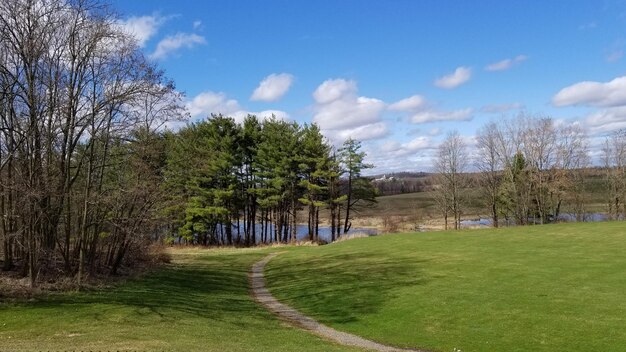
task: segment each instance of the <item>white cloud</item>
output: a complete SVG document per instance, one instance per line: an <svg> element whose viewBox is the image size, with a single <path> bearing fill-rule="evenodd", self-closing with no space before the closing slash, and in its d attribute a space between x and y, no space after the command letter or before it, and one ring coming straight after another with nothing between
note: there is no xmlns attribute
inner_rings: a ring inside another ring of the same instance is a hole
<svg viewBox="0 0 626 352"><path fill-rule="evenodd" d="M198 20L197 20L193 22L193 29L197 30L201 28L202 26L202 21Z"/></svg>
<svg viewBox="0 0 626 352"><path fill-rule="evenodd" d="M192 118L196 118L209 116L211 113L229 115L242 109L239 104L235 99L228 99L224 93L208 91L199 94L186 104L188 110Z"/></svg>
<svg viewBox="0 0 626 352"><path fill-rule="evenodd" d="M514 58L508 58L495 63L490 64L485 67L486 72L487 71L500 71L507 70L514 66L515 65L519 64L524 61L527 60L528 57L524 55L519 55Z"/></svg>
<svg viewBox="0 0 626 352"><path fill-rule="evenodd" d="M622 107L618 107L601 110L590 114L584 120L584 124L587 125L591 134L597 134L604 133L626 128L626 106Z"/></svg>
<svg viewBox="0 0 626 352"><path fill-rule="evenodd" d="M278 110L266 110L258 112L254 112L245 110L241 110L233 113L227 116L233 117L237 123L242 123L248 115L254 115L261 121L271 118L273 116L278 120L289 120L290 117L289 114L284 111Z"/></svg>
<svg viewBox="0 0 626 352"><path fill-rule="evenodd" d="M162 59L181 48L192 48L196 45L206 44L205 38L199 35L191 33L178 33L172 36L168 36L161 40L157 45L156 50L149 56L153 59Z"/></svg>
<svg viewBox="0 0 626 352"><path fill-rule="evenodd" d="M256 115L261 121L274 115L278 120L286 120L290 118L286 112L278 110L268 110L257 112L249 111L241 107L237 100L227 98L226 94L222 92L217 92L207 91L199 94L191 100L187 102L186 106L192 119L196 119L208 117L212 114L221 114L225 116L232 117L239 123L243 122L247 115Z"/></svg>
<svg viewBox="0 0 626 352"><path fill-rule="evenodd" d="M324 81L314 92L313 97L318 104L325 104L347 97L351 98L356 95L357 91L356 82L351 80L350 81L343 79L332 79Z"/></svg>
<svg viewBox="0 0 626 352"><path fill-rule="evenodd" d="M439 78L434 81L434 85L440 88L449 89L455 88L465 83L471 78L472 72L471 68L465 67L459 67L452 73Z"/></svg>
<svg viewBox="0 0 626 352"><path fill-rule="evenodd" d="M259 85L254 91L250 99L254 101L262 101L271 102L279 99L286 94L294 80L293 75L285 73L277 74L273 73L261 81Z"/></svg>
<svg viewBox="0 0 626 352"><path fill-rule="evenodd" d="M389 105L388 109L394 111L413 112L422 109L426 107L427 103L425 98L419 95L413 95L413 96L403 99L390 105Z"/></svg>
<svg viewBox="0 0 626 352"><path fill-rule="evenodd" d="M376 122L378 123L369 124L352 128L333 130L322 130L323 134L332 142L337 145L342 143L349 138L357 139L363 141L381 138L387 136L389 133L386 123L382 122Z"/></svg>
<svg viewBox="0 0 626 352"><path fill-rule="evenodd" d="M430 137L421 136L404 143L393 140L388 140L378 145L369 145L364 149L367 153L366 161L375 165L375 168L369 173L387 173L401 171L423 171L429 168L432 162L433 155L438 144Z"/></svg>
<svg viewBox="0 0 626 352"><path fill-rule="evenodd" d="M170 17L163 17L156 14L148 16L134 16L127 18L129 19L119 21L118 23L121 27L123 31L135 37L139 46L144 47L149 39L151 39L158 31L159 27L163 25Z"/></svg>
<svg viewBox="0 0 626 352"><path fill-rule="evenodd" d="M513 103L509 104L496 104L486 105L482 107L481 107L480 111L484 113L504 113L508 111L515 110L519 110L524 108L524 105L520 103Z"/></svg>
<svg viewBox="0 0 626 352"><path fill-rule="evenodd" d="M451 111L428 110L422 111L415 114L411 117L411 122L416 123L440 122L445 121L470 121L473 117L473 109L469 108Z"/></svg>
<svg viewBox="0 0 626 352"><path fill-rule="evenodd" d="M452 111L441 111L431 104L423 97L419 95L414 95L392 104L388 107L389 110L400 111L406 113L410 116L409 120L413 123L423 123L447 121L467 121L473 119L473 109L468 108Z"/></svg>
<svg viewBox="0 0 626 352"><path fill-rule="evenodd" d="M626 76L622 76L614 79L608 82L600 82L588 81L580 82L564 88L555 95L552 100L553 105L558 106L580 106L613 107L626 105Z"/></svg>
<svg viewBox="0 0 626 352"><path fill-rule="evenodd" d="M437 148L435 144L430 137L421 136L415 138L408 142L404 143L400 143L393 140L384 142L381 147L381 151L387 154L388 156L396 158L416 153L417 151Z"/></svg>
<svg viewBox="0 0 626 352"><path fill-rule="evenodd" d="M350 131L356 128L375 124L380 122L381 114L385 108L385 103L378 99L358 96L356 82L342 79L335 79L325 81L317 88L313 94L316 104L314 107L315 113L313 117L313 122L317 123L322 130L345 130ZM376 130L380 131L380 125L376 125Z"/></svg>

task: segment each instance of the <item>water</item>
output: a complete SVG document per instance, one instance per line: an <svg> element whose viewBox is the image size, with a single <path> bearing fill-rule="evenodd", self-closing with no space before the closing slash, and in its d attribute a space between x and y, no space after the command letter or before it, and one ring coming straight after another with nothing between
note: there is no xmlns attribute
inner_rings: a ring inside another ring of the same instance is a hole
<svg viewBox="0 0 626 352"><path fill-rule="evenodd" d="M492 219L488 218L480 218L478 219L470 219L461 221L461 227L473 227L477 226L482 227L492 227ZM585 213L583 216L583 220L587 222L598 222L605 221L609 220L608 216L603 213ZM576 222L577 220L576 214L572 213L563 213L558 216L559 222ZM501 218L503 225L506 220L502 219Z"/></svg>
<svg viewBox="0 0 626 352"><path fill-rule="evenodd" d="M318 237L320 241L330 243L332 234L330 226L319 226ZM296 230L296 239L299 241L309 241L308 226L306 225L297 225ZM359 233L367 234L371 236L380 234L378 230L374 228L351 228L347 235ZM238 225L242 237L238 237L237 224L233 224L232 229L233 241L237 243L237 239L241 239L243 242L244 231L243 224ZM256 243L261 243L261 233L262 231L261 224L256 224ZM267 228L271 236L268 235L268 241L273 243L274 229L274 224L268 224ZM282 233L278 236L282 239Z"/></svg>

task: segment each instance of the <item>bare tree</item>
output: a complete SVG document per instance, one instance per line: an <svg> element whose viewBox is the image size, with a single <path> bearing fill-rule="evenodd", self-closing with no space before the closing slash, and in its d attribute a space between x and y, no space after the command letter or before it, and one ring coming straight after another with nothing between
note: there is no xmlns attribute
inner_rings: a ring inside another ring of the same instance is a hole
<svg viewBox="0 0 626 352"><path fill-rule="evenodd" d="M495 228L499 226L499 195L502 176L502 161L498 152L498 125L492 121L480 129L477 135L477 150L476 167L480 172L479 183L482 187L487 205L490 211L492 220L492 224Z"/></svg>
<svg viewBox="0 0 626 352"><path fill-rule="evenodd" d="M465 183L465 175L462 174L466 171L468 161L468 157L465 144L462 138L458 132L454 131L449 134L443 142L439 146L435 163L435 171L439 174L440 184L436 191L439 193L438 199L444 200L444 204L449 208L454 218L454 229L460 229L460 225L463 205L462 194L462 189ZM447 212L444 212L444 217L447 217Z"/></svg>
<svg viewBox="0 0 626 352"><path fill-rule="evenodd" d="M614 220L622 218L626 220L626 130L619 130L610 135L605 141L605 145L603 149L603 159L606 172L606 184L608 192L607 206L609 217Z"/></svg>

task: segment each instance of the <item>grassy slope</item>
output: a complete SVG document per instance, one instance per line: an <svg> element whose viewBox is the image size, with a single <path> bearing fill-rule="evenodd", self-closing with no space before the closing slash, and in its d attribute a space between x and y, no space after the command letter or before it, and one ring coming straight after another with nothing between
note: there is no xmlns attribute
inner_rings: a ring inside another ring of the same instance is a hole
<svg viewBox="0 0 626 352"><path fill-rule="evenodd" d="M163 270L113 289L77 294L60 294L32 302L17 304L0 304L0 350L142 350L201 351L345 351L349 349L323 341L307 333L286 326L272 316L250 298L246 273L252 264L267 254L267 250L222 250L216 251L186 250L175 252L175 262Z"/></svg>
<svg viewBox="0 0 626 352"><path fill-rule="evenodd" d="M626 351L626 222L553 225L472 231L392 235L354 240L317 248L303 248L283 254L269 263L267 273L270 290L280 299L334 327L397 346L429 348L438 351L452 351L455 347L465 351Z"/></svg>

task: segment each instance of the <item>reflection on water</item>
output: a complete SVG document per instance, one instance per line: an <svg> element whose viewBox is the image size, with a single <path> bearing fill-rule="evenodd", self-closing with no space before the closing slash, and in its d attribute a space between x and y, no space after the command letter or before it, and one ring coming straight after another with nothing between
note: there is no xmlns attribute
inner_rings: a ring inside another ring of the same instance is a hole
<svg viewBox="0 0 626 352"><path fill-rule="evenodd" d="M238 225L233 223L232 228L233 243L244 242L244 229L243 224ZM318 233L319 241L330 243L331 241L331 230L330 226L319 226ZM309 241L308 225L297 225L296 232L296 239L299 241ZM376 228L351 228L347 235L360 234L364 234L372 236L380 233ZM266 242L270 243L274 242L274 224L267 224L268 233ZM262 241L261 235L262 231L262 225L257 223L255 227L256 235L256 243L261 243ZM218 227L217 234L226 233L224 225L221 230ZM179 238L174 242L181 243L182 239ZM279 241L282 237L282 234L279 234Z"/></svg>

